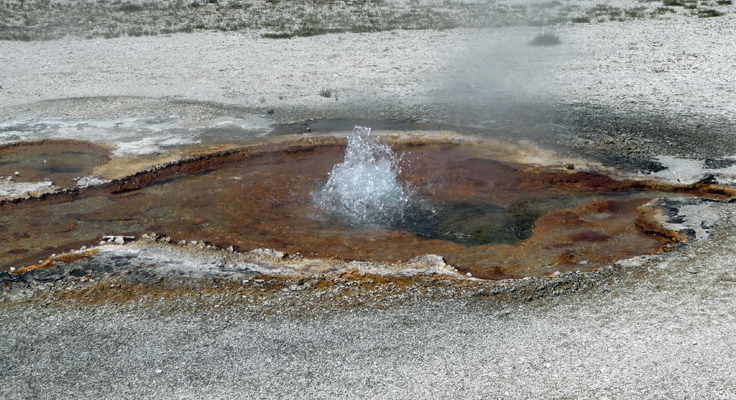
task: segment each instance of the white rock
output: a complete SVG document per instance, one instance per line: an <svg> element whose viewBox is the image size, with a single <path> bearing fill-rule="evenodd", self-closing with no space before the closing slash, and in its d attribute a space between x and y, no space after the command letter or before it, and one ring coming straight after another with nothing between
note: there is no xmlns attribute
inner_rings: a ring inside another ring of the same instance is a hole
<svg viewBox="0 0 736 400"><path fill-rule="evenodd" d="M77 187L84 188L98 186L100 186L111 181L101 178L92 176L89 176L76 179Z"/></svg>

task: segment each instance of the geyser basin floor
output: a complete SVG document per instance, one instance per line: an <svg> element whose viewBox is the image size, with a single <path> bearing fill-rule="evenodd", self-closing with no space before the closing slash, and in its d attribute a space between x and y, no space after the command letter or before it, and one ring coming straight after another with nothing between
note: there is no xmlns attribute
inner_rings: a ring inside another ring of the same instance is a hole
<svg viewBox="0 0 736 400"><path fill-rule="evenodd" d="M240 251L269 248L310 258L392 262L406 260L425 254L438 254L461 272L488 279L541 275L572 270L592 270L621 259L658 252L665 246L686 236L663 228L662 210L651 200L665 196L662 192L641 190L646 184L630 181L617 181L600 174L568 168L547 168L523 164L495 156L487 147L427 140L409 141L393 145L396 151L404 154L402 180L418 190L418 196L452 217L446 232L441 229L425 236L402 230L350 229L312 205L311 193L327 180L328 172L342 159L346 141L332 137L309 137L195 157L131 175L106 185L34 199L3 203L0 207L0 268L23 267L68 249L97 244L103 235L138 235L153 232L178 240L206 242L224 249L231 246ZM504 213L522 218L530 234L520 234L517 241L468 245L458 238L492 229L505 221ZM491 216L457 219L458 209L501 210L501 223ZM662 190L673 190L664 184Z"/></svg>

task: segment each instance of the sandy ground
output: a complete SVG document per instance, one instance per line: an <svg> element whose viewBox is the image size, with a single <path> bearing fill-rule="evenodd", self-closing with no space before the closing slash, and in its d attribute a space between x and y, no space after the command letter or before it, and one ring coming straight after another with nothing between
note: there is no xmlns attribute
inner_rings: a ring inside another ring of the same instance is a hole
<svg viewBox="0 0 736 400"><path fill-rule="evenodd" d="M732 248L735 218L732 204L714 204L701 211L714 214L719 222L713 237L651 260L638 268L640 273L610 279L587 291L502 304L471 293L437 301L409 298L391 305L333 309L301 315L258 308L206 308L195 313L134 306L59 306L29 302L2 305L0 316L0 394L6 398L566 398L736 399L735 278ZM525 45L539 32L536 28L516 27L478 30L402 31L368 34L341 34L273 41L247 34L201 33L153 37L0 43L0 123L10 126L17 120L107 118L176 115L175 121L209 120L223 115L244 119L257 115L274 122L298 121L302 118L384 116L438 120L471 109L480 125L493 128L500 122L482 119L483 113L514 102L569 107L582 105L616 114L666 114L690 124L718 122L728 128L717 133L726 144L736 117L732 40L736 22L732 14L715 19L680 18L562 26L556 30L563 44L542 49ZM698 158L702 149L671 146L642 137L631 137L632 144ZM116 138L98 138L114 145ZM332 96L319 95L326 88Z"/></svg>

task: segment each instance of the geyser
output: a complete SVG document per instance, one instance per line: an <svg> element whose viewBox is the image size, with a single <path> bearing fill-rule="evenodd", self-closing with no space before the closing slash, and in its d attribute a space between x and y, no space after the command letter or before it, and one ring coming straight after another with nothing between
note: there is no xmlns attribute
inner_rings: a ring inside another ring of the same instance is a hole
<svg viewBox="0 0 736 400"><path fill-rule="evenodd" d="M379 142L371 133L371 128L356 126L348 140L344 161L334 166L325 185L320 190L313 193L313 200L317 207L334 216L348 226L363 228L391 228L402 221L405 213L412 203L413 191L399 182L400 166L400 158L388 144Z"/></svg>
<svg viewBox="0 0 736 400"><path fill-rule="evenodd" d="M527 150L512 144L405 133L384 143L372 136L368 128L356 128L347 142L335 136L302 136L275 138L244 147L199 154L132 174L97 187L80 187L34 198L0 200L0 271L32 265L54 254L97 244L103 235L139 236L153 232L175 243L183 240L241 251L266 248L326 263L345 261L403 262L425 254L438 254L459 271L479 278L500 279L515 276L537 276L559 271L595 269L621 259L655 252L683 238L661 226L660 217L667 217L669 208L661 209L653 199L670 196L652 189L702 195L732 196L727 190L707 184L676 188L635 181L619 181L582 168L529 165L516 161ZM49 158L62 149L47 141L32 150ZM122 163L131 168L130 160L113 158L100 170L116 170ZM6 167L28 177L36 169L22 169L16 160ZM62 171L53 170L55 180Z"/></svg>

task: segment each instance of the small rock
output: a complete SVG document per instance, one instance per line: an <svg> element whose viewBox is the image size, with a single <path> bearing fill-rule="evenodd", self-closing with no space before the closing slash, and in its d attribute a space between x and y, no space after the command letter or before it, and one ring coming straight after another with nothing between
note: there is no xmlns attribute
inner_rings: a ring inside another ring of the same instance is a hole
<svg viewBox="0 0 736 400"><path fill-rule="evenodd" d="M14 174L15 176L19 176L20 175L19 171L15 171Z"/></svg>
<svg viewBox="0 0 736 400"><path fill-rule="evenodd" d="M271 249L258 248L251 251L250 253L260 258L265 259L283 259L287 256L285 253Z"/></svg>
<svg viewBox="0 0 736 400"><path fill-rule="evenodd" d="M687 268L686 271L687 273L692 274L696 274L699 272L696 270L691 268Z"/></svg>
<svg viewBox="0 0 736 400"><path fill-rule="evenodd" d="M157 374L161 374L163 371L160 369L156 369L155 372Z"/></svg>
<svg viewBox="0 0 736 400"><path fill-rule="evenodd" d="M447 265L443 257L438 255L432 254L427 254L418 256L408 262L411 264L423 264L429 267L441 268Z"/></svg>
<svg viewBox="0 0 736 400"><path fill-rule="evenodd" d="M141 237L144 241L151 243L151 242L155 242L158 238L156 234L154 233L150 234L142 234Z"/></svg>
<svg viewBox="0 0 736 400"><path fill-rule="evenodd" d="M103 241L105 241L108 243L123 244L127 241L131 241L135 240L135 236L116 236L108 235L102 237ZM100 243L103 244L103 242Z"/></svg>

